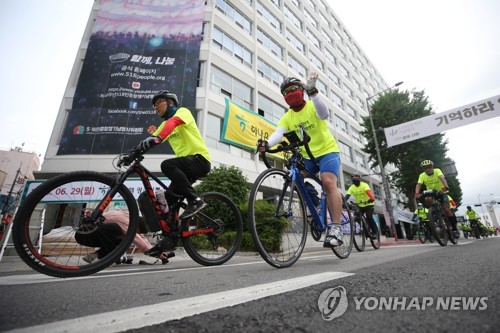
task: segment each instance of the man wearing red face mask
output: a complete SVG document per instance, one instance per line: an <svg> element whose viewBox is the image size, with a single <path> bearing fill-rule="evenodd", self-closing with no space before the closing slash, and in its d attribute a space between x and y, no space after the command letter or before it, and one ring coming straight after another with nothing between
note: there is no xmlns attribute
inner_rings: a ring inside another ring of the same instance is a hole
<svg viewBox="0 0 500 333"><path fill-rule="evenodd" d="M337 181L340 164L340 157L337 142L330 132L327 121L329 114L328 106L319 95L316 87L317 73L312 73L306 84L294 77L289 77L284 80L280 87L281 92L290 108L281 118L275 131L270 137L268 141L262 141L258 146L259 152L263 153L271 147L281 142L284 133L293 130L297 131L303 124L311 138L309 145L312 153L315 158L314 162L308 158L304 159L306 168L313 173L320 172L320 177L327 194L327 201L333 224L328 226L324 247L337 246L342 244L342 234L340 226L341 218L341 193L337 186ZM304 91L310 96L308 102L304 98Z"/></svg>

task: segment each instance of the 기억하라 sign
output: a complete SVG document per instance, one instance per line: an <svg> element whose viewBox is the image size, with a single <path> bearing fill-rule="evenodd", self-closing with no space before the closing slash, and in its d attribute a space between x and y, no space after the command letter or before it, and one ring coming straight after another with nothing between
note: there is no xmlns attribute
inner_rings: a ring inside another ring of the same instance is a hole
<svg viewBox="0 0 500 333"><path fill-rule="evenodd" d="M397 145L412 141L452 129L495 117L500 116L500 94L493 97L453 109L445 112L434 114L390 127L384 129L388 147Z"/></svg>

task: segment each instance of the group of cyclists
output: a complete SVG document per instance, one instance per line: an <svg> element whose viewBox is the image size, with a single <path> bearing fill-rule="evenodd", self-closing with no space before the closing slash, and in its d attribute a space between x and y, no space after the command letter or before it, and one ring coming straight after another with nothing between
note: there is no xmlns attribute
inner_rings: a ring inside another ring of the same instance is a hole
<svg viewBox="0 0 500 333"><path fill-rule="evenodd" d="M328 226L324 242L325 248L342 244L343 235L340 227L341 219L342 193L337 186L340 164L340 154L338 145L328 126L329 109L316 88L318 73L312 73L305 83L294 77L286 77L280 86L280 91L289 109L280 119L276 128L267 141L258 140L257 151L262 154L281 142L285 132L298 130L304 124L310 137L309 147L315 160L304 158L305 167L314 174L320 173L320 178L326 193L329 212L332 217L332 224ZM203 208L204 202L194 191L192 184L210 171L210 154L189 109L180 106L176 95L170 91L161 91L153 97L152 102L154 108L163 121L159 127L149 131L151 135L139 144L146 151L167 140L171 145L176 157L162 162L161 170L171 181L171 190L188 199L188 207L183 217L191 215ZM438 191L443 209L448 217L453 229L457 233L457 219L450 205L450 198L448 194L448 184L441 170L435 167L431 160L423 160L420 165L423 171L419 176L415 190L415 199L420 200L422 188ZM345 200L353 196L361 211L366 217L373 232L377 227L373 217L375 198L368 184L362 181L359 174L352 174L352 184L347 191ZM166 232L164 238L146 254L154 255L175 249L176 240ZM415 214L425 221L427 217L423 203L429 205L431 198L424 198L423 202L418 204ZM308 99L304 98L307 93Z"/></svg>

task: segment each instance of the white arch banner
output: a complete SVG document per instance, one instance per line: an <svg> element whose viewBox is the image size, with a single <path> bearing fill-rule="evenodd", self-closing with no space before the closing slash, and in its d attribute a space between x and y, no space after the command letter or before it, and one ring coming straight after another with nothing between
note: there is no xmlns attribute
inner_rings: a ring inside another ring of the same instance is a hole
<svg viewBox="0 0 500 333"><path fill-rule="evenodd" d="M388 147L394 146L419 139L451 129L467 125L473 123L500 116L500 94L493 97L453 109L445 112L434 114L408 122L390 127L384 129Z"/></svg>

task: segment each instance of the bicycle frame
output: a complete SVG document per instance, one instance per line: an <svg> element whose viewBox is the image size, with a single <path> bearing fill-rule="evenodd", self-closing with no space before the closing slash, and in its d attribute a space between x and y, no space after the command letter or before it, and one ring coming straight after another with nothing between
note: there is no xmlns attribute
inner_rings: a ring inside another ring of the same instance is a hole
<svg viewBox="0 0 500 333"><path fill-rule="evenodd" d="M105 210L118 190L118 187L123 184L128 177L134 173L138 175L142 182L149 198L152 202L162 230L168 233L173 231L171 227L169 226L166 218L167 214L163 214L160 206L156 198L155 193L150 180L151 179L155 180L162 188L174 197L181 199L182 197L174 193L157 177L149 170L139 162L144 158L141 156L140 160L135 160L131 162L129 167L124 172L119 172L116 176L116 185L109 189L108 192L102 201L98 205L98 209L92 213L100 216ZM179 235L182 237L187 237L198 234L214 232L212 228L184 231ZM174 214L174 222L178 222L178 207L172 206L174 207L170 207L170 212Z"/></svg>
<svg viewBox="0 0 500 333"><path fill-rule="evenodd" d="M312 179L320 185L322 189L321 202L321 211L323 212L326 207L326 196L325 196L321 180L315 175L306 169L300 170L297 166L297 158L293 155L291 162L290 170L291 179L291 183L286 182L283 189L282 194L284 194L286 187L291 186L289 187L293 189L295 185L296 185L304 199L312 217L312 220L317 228L323 232L326 230L326 223L323 219L323 214L319 214L305 186L304 178L301 172L302 171L306 172L308 177ZM291 190L292 196L288 204L288 214L291 214L291 206L293 198L293 192ZM281 197L278 207L282 206L283 197ZM278 211L274 214L278 217Z"/></svg>

